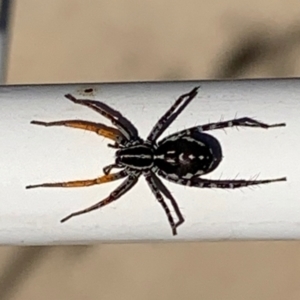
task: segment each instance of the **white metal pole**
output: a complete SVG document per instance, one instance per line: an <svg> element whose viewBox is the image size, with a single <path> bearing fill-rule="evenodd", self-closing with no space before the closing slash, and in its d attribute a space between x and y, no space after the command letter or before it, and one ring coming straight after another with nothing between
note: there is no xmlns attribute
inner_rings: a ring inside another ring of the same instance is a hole
<svg viewBox="0 0 300 300"><path fill-rule="evenodd" d="M271 80L207 81L152 83L85 84L71 85L17 86L0 86L0 244L80 244L117 241L151 241L265 239L298 239L300 235L300 158L300 141L298 128L300 132L300 79L276 79ZM132 189L118 200L103 208L74 218L65 223L60 223L60 219L73 212L87 207L106 197L122 180L91 187L77 188L50 188L24 189L27 185L41 183L95 178L103 174L101 168L114 162L114 149L106 147L110 141L91 132L65 127L44 127L30 124L31 120L50 121L79 119L110 124L105 118L88 108L73 103L64 97L68 92L79 98L99 100L118 110L138 128L140 136L145 138L155 123L178 97L200 84L199 94L180 115L163 136L199 124L248 116L269 124L286 122L286 126L266 130L257 128L242 128L210 131L221 143L224 157L219 167L204 178L223 179L249 179L259 175L257 179L267 179L287 177L287 181L233 190L192 188L163 181L177 201L186 221L178 229L178 235L173 237L165 213L152 194L143 176Z"/></svg>

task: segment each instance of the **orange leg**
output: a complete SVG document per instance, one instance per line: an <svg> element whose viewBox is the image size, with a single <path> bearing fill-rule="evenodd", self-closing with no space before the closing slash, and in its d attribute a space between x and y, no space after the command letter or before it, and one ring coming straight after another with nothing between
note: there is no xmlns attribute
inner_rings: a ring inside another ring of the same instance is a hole
<svg viewBox="0 0 300 300"><path fill-rule="evenodd" d="M114 126L116 126L126 139L129 140L138 138L138 132L134 125L126 118L119 112L115 110L111 107L99 101L90 100L86 99L78 99L73 96L70 94L66 94L65 97L70 100L74 103L89 107L111 121Z"/></svg>
<svg viewBox="0 0 300 300"><path fill-rule="evenodd" d="M42 187L85 187L100 184L109 182L117 180L123 178L127 176L127 171L123 170L117 173L106 175L94 179L86 180L80 180L64 182L48 183L39 184L26 186L26 190L27 189Z"/></svg>
<svg viewBox="0 0 300 300"><path fill-rule="evenodd" d="M50 122L37 121L33 120L35 121L31 121L31 124L39 125L47 127L54 126L64 126L69 127L86 130L94 132L99 135L103 136L112 140L116 142L117 143L121 143L124 139L124 137L120 131L115 128L104 125L105 124L91 122L82 120L66 120Z"/></svg>
<svg viewBox="0 0 300 300"><path fill-rule="evenodd" d="M119 198L128 191L136 184L139 177L139 173L134 175L129 175L125 181L112 192L111 192L109 196L103 200L87 208L73 213L67 216L60 221L64 222L73 217L87 213L100 208L111 203Z"/></svg>

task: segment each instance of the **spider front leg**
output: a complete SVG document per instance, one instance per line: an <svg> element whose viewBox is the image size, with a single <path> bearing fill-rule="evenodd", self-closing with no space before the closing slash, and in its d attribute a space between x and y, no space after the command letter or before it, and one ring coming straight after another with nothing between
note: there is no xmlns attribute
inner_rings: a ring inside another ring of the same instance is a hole
<svg viewBox="0 0 300 300"><path fill-rule="evenodd" d="M47 127L56 126L63 126L80 129L86 130L94 132L99 135L103 136L112 140L115 141L115 142L117 146L120 142L122 144L125 140L125 138L120 131L115 128L104 125L105 124L91 122L82 120L66 120L50 122L38 121L34 120L30 122L32 123L31 124L39 125Z"/></svg>
<svg viewBox="0 0 300 300"><path fill-rule="evenodd" d="M138 132L134 125L126 118L119 112L115 110L109 106L99 101L83 99L78 99L72 95L70 94L66 94L65 97L74 103L82 105L90 108L99 113L103 116L111 121L113 125L115 125L127 140L130 140L138 137Z"/></svg>
<svg viewBox="0 0 300 300"><path fill-rule="evenodd" d="M133 187L137 182L140 174L139 173L135 173L128 176L128 178L118 187L106 198L103 200L87 208L73 213L67 216L60 221L64 222L75 216L81 215L92 211L100 208L111 203L119 198Z"/></svg>
<svg viewBox="0 0 300 300"><path fill-rule="evenodd" d="M244 117L242 118L235 119L219 122L209 123L207 124L191 128L190 130L206 131L217 129L222 129L232 127L253 127L266 129L276 127L282 127L287 125L285 123L271 124L271 125L257 121L257 120L248 117Z"/></svg>
<svg viewBox="0 0 300 300"><path fill-rule="evenodd" d="M64 182L49 183L45 183L33 185L29 185L25 188L28 189L42 187L85 187L89 186L96 185L113 181L126 177L128 174L126 170L125 170L120 171L120 172L108 175L104 175L104 176L93 179L85 180L80 180Z"/></svg>

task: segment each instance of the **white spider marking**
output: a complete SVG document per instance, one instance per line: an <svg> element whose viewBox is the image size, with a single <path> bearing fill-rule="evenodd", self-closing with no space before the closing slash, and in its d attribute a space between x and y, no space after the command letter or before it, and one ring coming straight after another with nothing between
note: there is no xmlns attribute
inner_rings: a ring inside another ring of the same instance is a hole
<svg viewBox="0 0 300 300"><path fill-rule="evenodd" d="M183 176L182 177L186 179L189 179L193 177L195 175L191 173L188 173Z"/></svg>
<svg viewBox="0 0 300 300"><path fill-rule="evenodd" d="M204 174L204 171L202 170L198 170L195 175L200 175Z"/></svg>

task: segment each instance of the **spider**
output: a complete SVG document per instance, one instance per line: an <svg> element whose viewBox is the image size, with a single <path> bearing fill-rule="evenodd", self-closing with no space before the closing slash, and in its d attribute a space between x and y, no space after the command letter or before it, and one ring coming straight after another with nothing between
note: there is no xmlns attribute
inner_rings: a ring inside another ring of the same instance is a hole
<svg viewBox="0 0 300 300"><path fill-rule="evenodd" d="M176 201L170 192L157 175L161 176L171 182L187 186L202 188L212 188L231 189L286 180L285 178L258 180L219 180L205 179L200 176L214 171L222 160L222 149L218 140L205 132L213 130L231 127L247 127L268 128L285 126L284 123L269 125L248 117L239 118L192 127L170 135L158 141L158 139L192 100L197 96L199 87L195 87L189 92L180 96L166 113L157 122L145 140L139 137L138 131L134 125L118 111L99 101L78 99L70 94L64 96L74 103L89 107L109 120L116 127L111 127L100 123L96 123L83 120L66 120L50 122L36 121L31 121L31 124L46 126L63 126L92 131L115 142L107 146L117 149L114 163L103 168L104 175L95 179L28 185L27 189L42 187L80 187L100 184L126 178L110 195L101 201L85 209L74 212L62 219L62 223L75 216L81 215L103 207L118 199L132 188L137 182L140 176L143 175L158 203L162 206L172 230L173 235L177 235L177 228L185 221ZM169 200L177 218L176 223L171 212L165 201L165 197ZM117 172L111 173L112 169L122 169Z"/></svg>

